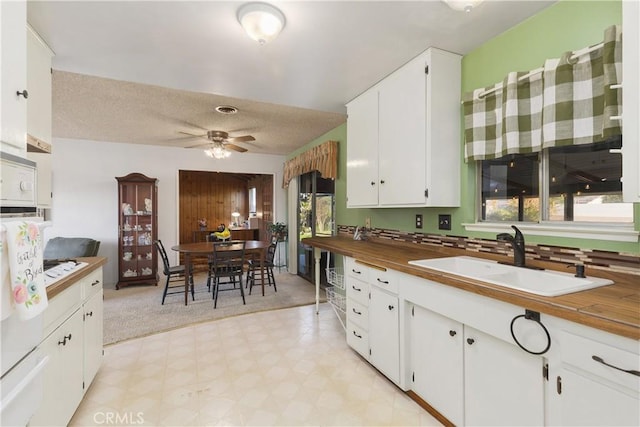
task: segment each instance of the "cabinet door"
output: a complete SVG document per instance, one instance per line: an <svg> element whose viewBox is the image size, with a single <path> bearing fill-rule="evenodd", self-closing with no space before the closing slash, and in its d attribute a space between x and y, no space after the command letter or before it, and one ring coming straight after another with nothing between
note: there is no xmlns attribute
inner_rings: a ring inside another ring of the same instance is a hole
<svg viewBox="0 0 640 427"><path fill-rule="evenodd" d="M464 361L465 383L465 425L502 425L517 426L532 425L539 426L544 424L543 358L526 353L516 346L488 335L465 325Z"/></svg>
<svg viewBox="0 0 640 427"><path fill-rule="evenodd" d="M67 425L83 397L83 329L82 310L77 310L74 314L57 328L41 345L42 350L51 358L45 369L44 376L44 384L43 401L37 412L31 420L30 425Z"/></svg>
<svg viewBox="0 0 640 427"><path fill-rule="evenodd" d="M16 93L27 90L26 73L26 1L1 1L0 6L0 80L1 97L0 104L0 141L2 141L2 150L25 158L26 152L26 124L27 98Z"/></svg>
<svg viewBox="0 0 640 427"><path fill-rule="evenodd" d="M392 74L379 84L379 90L379 204L383 206L406 205L425 205L425 107L425 92L426 78L424 56L415 59Z"/></svg>
<svg viewBox="0 0 640 427"><path fill-rule="evenodd" d="M52 121L52 87L51 60L52 54L50 50L34 32L31 28L27 28L27 86L29 94L27 109L27 133L32 136L51 145Z"/></svg>
<svg viewBox="0 0 640 427"><path fill-rule="evenodd" d="M103 356L103 291L101 290L95 293L83 306L84 326L84 390L88 389L101 364Z"/></svg>
<svg viewBox="0 0 640 427"><path fill-rule="evenodd" d="M414 306L412 310L409 341L412 378L411 389L455 425L464 425L463 413L464 409L463 368L463 328L462 324L419 306Z"/></svg>
<svg viewBox="0 0 640 427"><path fill-rule="evenodd" d="M347 105L348 116L347 129L347 207L375 206L378 204L378 91L374 88L362 94Z"/></svg>
<svg viewBox="0 0 640 427"><path fill-rule="evenodd" d="M370 293L369 316L369 338L370 356L369 361L373 365L392 381L398 385L400 376L399 367L399 320L398 297L387 293L375 286L370 286Z"/></svg>
<svg viewBox="0 0 640 427"><path fill-rule="evenodd" d="M640 400L638 400L638 394L631 391L623 392L623 388L615 389L607 385L604 380L596 380L594 376L589 378L564 368L560 379L555 380L561 382L562 424L568 426L602 426L606 425L615 426L635 426L640 425Z"/></svg>

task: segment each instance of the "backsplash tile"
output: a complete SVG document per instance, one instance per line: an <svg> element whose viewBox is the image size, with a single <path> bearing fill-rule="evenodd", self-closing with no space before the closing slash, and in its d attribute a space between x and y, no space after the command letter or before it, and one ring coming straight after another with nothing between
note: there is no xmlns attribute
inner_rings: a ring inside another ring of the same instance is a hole
<svg viewBox="0 0 640 427"><path fill-rule="evenodd" d="M527 259L540 260L565 264L584 264L591 268L640 275L640 256L633 254L621 253L617 252L548 245L533 245L527 244L525 248L525 255ZM375 228L369 231L369 237L411 243L464 249L471 252L479 252L513 256L512 246L506 242L499 242L495 240L468 237L411 232ZM338 225L338 233L353 235L356 227L352 226Z"/></svg>

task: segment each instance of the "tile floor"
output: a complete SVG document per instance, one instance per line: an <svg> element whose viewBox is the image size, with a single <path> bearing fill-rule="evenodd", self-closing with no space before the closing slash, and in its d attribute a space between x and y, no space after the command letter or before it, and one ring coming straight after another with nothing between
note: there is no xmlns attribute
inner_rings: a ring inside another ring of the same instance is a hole
<svg viewBox="0 0 640 427"><path fill-rule="evenodd" d="M111 425L157 425L190 426L218 425L233 426L278 426L291 425L353 426L386 425L410 426L419 425L436 426L440 424L348 347L340 324L329 304L321 304L320 315L315 315L315 305L239 316L196 325L137 339L106 347L103 365L71 422L70 426Z"/></svg>

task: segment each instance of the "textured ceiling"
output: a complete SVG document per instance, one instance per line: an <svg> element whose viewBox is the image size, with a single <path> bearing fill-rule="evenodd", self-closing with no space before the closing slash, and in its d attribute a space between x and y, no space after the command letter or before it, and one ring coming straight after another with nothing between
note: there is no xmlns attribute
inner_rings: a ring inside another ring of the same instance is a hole
<svg viewBox="0 0 640 427"><path fill-rule="evenodd" d="M236 20L237 9L245 2L231 1L40 1L28 0L28 22L55 52L53 60L53 137L182 146L195 145L196 140L185 138L178 131L198 133L208 130L228 131L232 136L251 134L257 141L240 145L254 152L287 154L344 122L347 102L430 46L464 54L547 7L556 1L486 1L470 13L453 11L440 1L272 1L288 19L283 32L274 42L261 46L246 36ZM218 104L232 104L241 110L236 116L222 116L212 111Z"/></svg>
<svg viewBox="0 0 640 427"><path fill-rule="evenodd" d="M186 147L208 143L207 139L192 137L179 133L180 131L199 135L206 134L207 130L222 130L228 132L230 137L252 135L256 141L233 144L246 148L253 153L276 154L285 155L346 121L346 115L237 99L209 94L182 91L155 86L120 81L66 72L53 71L53 133L54 137ZM216 112L215 107L221 105L231 105L239 109L237 114L227 115Z"/></svg>

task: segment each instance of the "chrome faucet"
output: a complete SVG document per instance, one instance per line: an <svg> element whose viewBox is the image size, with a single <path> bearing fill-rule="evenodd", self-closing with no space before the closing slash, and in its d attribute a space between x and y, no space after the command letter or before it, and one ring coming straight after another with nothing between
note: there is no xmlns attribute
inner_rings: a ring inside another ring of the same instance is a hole
<svg viewBox="0 0 640 427"><path fill-rule="evenodd" d="M515 237L507 233L501 233L496 236L497 241L504 241L509 242L512 244L514 255L514 265L518 267L525 267L525 240L523 235L517 227L512 225L511 227L515 230Z"/></svg>

